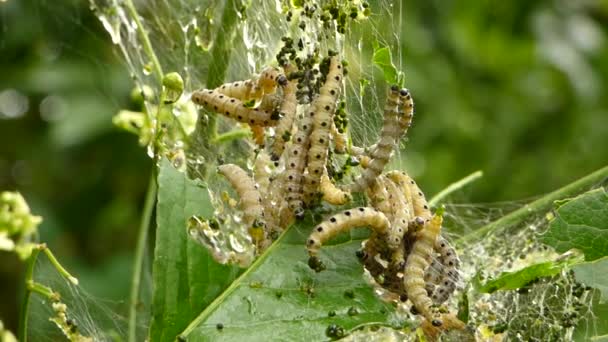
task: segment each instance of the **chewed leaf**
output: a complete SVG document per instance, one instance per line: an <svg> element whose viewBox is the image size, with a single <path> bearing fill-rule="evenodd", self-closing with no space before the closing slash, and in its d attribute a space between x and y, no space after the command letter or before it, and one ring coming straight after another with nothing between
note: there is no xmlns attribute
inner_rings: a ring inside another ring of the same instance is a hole
<svg viewBox="0 0 608 342"><path fill-rule="evenodd" d="M326 248L321 251L322 256L328 263L327 270L316 274L307 264L308 256L303 244L310 231L303 227L312 227L312 222L304 222L288 231L259 259L190 325L180 336L187 340L242 341L268 341L273 336L286 340L306 340L310 341L329 340L329 334L336 332L347 332L358 326L370 324L400 326L404 323L395 317L393 306L378 299L370 285L363 279L363 267L356 260L355 252L361 247L361 239L352 239L333 248Z"/></svg>
<svg viewBox="0 0 608 342"><path fill-rule="evenodd" d="M150 330L150 340L157 341L174 340L178 333L229 285L239 272L239 268L221 265L215 262L207 251L187 236L186 225L187 219L194 215L200 215L207 218L211 217L213 210L207 189L197 182L190 180L186 175L176 170L167 159L162 159L158 180L159 189L158 196L156 242L153 269L154 292L153 297L153 314Z"/></svg>
<svg viewBox="0 0 608 342"><path fill-rule="evenodd" d="M594 287L600 291L602 295L601 302L604 303L608 301L608 258L602 258L604 259L597 260L593 262L580 264L574 267L575 276L578 281L588 286Z"/></svg>
<svg viewBox="0 0 608 342"><path fill-rule="evenodd" d="M566 203L560 202L560 206L555 211L555 216L550 222L548 231L542 236L541 241L546 244L552 246L557 252L564 252L575 248L581 250L585 255L585 261L592 261L608 255L608 196L603 188L599 188L588 192L570 200Z"/></svg>
<svg viewBox="0 0 608 342"><path fill-rule="evenodd" d="M402 72L398 71L392 61L390 49L387 47L382 47L384 48L375 49L373 56L373 63L382 70L385 79L387 83L392 84L396 84L402 86L404 81Z"/></svg>
<svg viewBox="0 0 608 342"><path fill-rule="evenodd" d="M488 281L477 289L479 293L492 293L501 290L514 290L525 286L538 278L552 276L558 274L567 263L563 261L559 262L550 261L536 264L526 267L518 271L512 272L502 272L497 278Z"/></svg>

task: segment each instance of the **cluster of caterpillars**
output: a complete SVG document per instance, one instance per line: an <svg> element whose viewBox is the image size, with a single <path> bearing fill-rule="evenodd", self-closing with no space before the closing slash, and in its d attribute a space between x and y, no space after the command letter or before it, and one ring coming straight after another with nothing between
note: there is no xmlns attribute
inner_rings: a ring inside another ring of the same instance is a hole
<svg viewBox="0 0 608 342"><path fill-rule="evenodd" d="M366 194L369 206L350 209L333 215L315 227L306 244L310 255L309 265L318 272L325 268L318 255L321 245L338 234L356 227L369 227L372 232L359 254L366 268L380 286L397 295L404 301L409 299L417 311L436 326L443 324L437 307L449 298L456 286L459 262L454 250L441 235L442 213L432 214L421 190L407 174L396 171L384 172L384 168L411 124L414 112L414 102L408 90L394 86L389 89L386 99L383 124L378 141L367 149L349 145L344 130L344 125L336 126L337 122L344 122L344 107L340 103L346 66L336 53L328 52L327 57L319 61L312 56L304 60L284 58L281 68L265 68L259 76L247 80L225 84L215 89L203 89L192 93L192 100L206 109L251 127L254 140L259 146L252 176L236 164L224 164L219 167L219 172L228 179L239 196L243 220L259 253L269 245L277 234L321 201L336 205L348 204L355 192ZM338 184L328 173L329 153L348 153L361 169L360 173L349 182ZM269 166L277 167L272 173Z"/></svg>

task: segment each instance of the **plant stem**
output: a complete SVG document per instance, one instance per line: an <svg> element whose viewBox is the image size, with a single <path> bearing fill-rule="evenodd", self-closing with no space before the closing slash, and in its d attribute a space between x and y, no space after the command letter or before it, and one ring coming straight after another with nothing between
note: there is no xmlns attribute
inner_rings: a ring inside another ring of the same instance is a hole
<svg viewBox="0 0 608 342"><path fill-rule="evenodd" d="M128 11L130 15L134 20L141 39L144 50L148 57L151 61L153 65L155 75L160 86L162 86L162 80L164 74L162 68L158 59L152 47L151 43L134 5L132 0L125 0L125 4Z"/></svg>
<svg viewBox="0 0 608 342"><path fill-rule="evenodd" d="M431 207L435 207L438 203L448 196L454 192L459 190L483 176L483 173L480 169L455 182L449 185L437 194L430 199L429 204Z"/></svg>
<svg viewBox="0 0 608 342"><path fill-rule="evenodd" d="M224 82L226 71L228 67L233 46L232 42L238 18L237 13L237 7L241 5L241 0L227 0L225 3L220 24L220 28L215 37L211 53L211 58L206 85L207 88L212 89L220 85ZM211 140L217 137L217 114L209 114L209 128L208 133Z"/></svg>
<svg viewBox="0 0 608 342"><path fill-rule="evenodd" d="M588 189L594 185L600 183L608 177L608 166L606 166L549 194L504 216L503 217L480 228L471 233L464 236L456 241L456 245L461 247L470 242L481 239L491 232L499 230L504 230L508 231L515 228L530 216L541 212L550 210L554 201L566 198L572 197Z"/></svg>
<svg viewBox="0 0 608 342"><path fill-rule="evenodd" d="M22 301L20 315L19 323L18 340L22 342L27 342L27 330L28 320L29 306L31 295L31 290L27 284L33 281L33 274L35 266L40 249L34 248L31 254L28 259L26 271L25 276L25 282L26 286L25 291L24 297Z"/></svg>
<svg viewBox="0 0 608 342"><path fill-rule="evenodd" d="M230 131L217 136L216 138L212 140L213 143L220 144L235 140L241 139L247 137L251 134L249 129L237 129Z"/></svg>
<svg viewBox="0 0 608 342"><path fill-rule="evenodd" d="M26 289L30 291L30 292L34 292L39 294L48 299L54 301L59 301L60 297L60 295L56 292L55 292L50 288L41 284L37 283L33 281L29 281L31 282L26 283Z"/></svg>
<svg viewBox="0 0 608 342"><path fill-rule="evenodd" d="M70 274L58 261L55 257L51 251L46 245L47 244L42 244L38 246L40 250L44 251L44 252L50 261L51 263L60 274L74 285L78 285L78 279Z"/></svg>
<svg viewBox="0 0 608 342"><path fill-rule="evenodd" d="M136 335L137 317L137 309L139 298L139 293L145 248L147 241L148 233L153 210L156 199L157 186L155 176L153 173L150 178L141 219L133 263L133 272L131 286L129 313L129 323L128 328L129 330L128 341L135 342L137 337Z"/></svg>

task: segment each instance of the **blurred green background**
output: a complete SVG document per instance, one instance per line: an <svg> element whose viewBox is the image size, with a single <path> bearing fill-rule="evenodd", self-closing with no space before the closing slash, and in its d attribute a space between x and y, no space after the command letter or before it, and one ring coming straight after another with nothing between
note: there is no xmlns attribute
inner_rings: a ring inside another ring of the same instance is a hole
<svg viewBox="0 0 608 342"><path fill-rule="evenodd" d="M608 28L608 1L448 1L406 2L406 16L403 28L406 83L416 96L417 116L404 156L409 167L429 196L452 182L479 168L486 173L461 200L468 203L516 200L545 193L602 167L608 162ZM86 1L66 0L42 1L10 0L0 3L0 190L20 190L38 215L42 215L41 240L47 242L66 266L80 278L83 288L95 296L116 301L119 308L128 298L132 253L145 189L152 166L137 138L112 127L111 116L122 108L130 108L129 95L132 85L127 68ZM0 254L0 319L15 331L24 267L12 254Z"/></svg>

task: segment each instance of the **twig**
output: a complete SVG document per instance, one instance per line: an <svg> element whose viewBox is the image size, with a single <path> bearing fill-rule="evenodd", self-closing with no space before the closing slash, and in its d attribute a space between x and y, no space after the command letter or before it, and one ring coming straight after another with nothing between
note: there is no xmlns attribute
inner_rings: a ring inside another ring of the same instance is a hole
<svg viewBox="0 0 608 342"><path fill-rule="evenodd" d="M460 247L472 241L481 239L489 233L500 229L508 231L516 227L527 218L531 215L550 210L554 201L566 198L572 197L588 189L594 185L601 182L608 177L608 166L606 166L549 194L504 216L503 217L480 228L471 233L464 236L456 241L456 245Z"/></svg>
<svg viewBox="0 0 608 342"><path fill-rule="evenodd" d="M141 219L133 263L133 272L131 285L130 302L129 306L128 341L135 342L137 337L137 309L139 298L139 293L144 255L153 210L156 198L157 186L155 176L153 173L150 178Z"/></svg>
<svg viewBox="0 0 608 342"><path fill-rule="evenodd" d="M454 192L459 190L483 176L483 173L480 169L455 182L449 185L437 194L430 199L429 204L430 206L434 207L441 201L448 196Z"/></svg>
<svg viewBox="0 0 608 342"><path fill-rule="evenodd" d="M212 140L213 143L219 144L228 142L234 140L242 139L247 137L251 134L249 129L236 129L219 135Z"/></svg>
<svg viewBox="0 0 608 342"><path fill-rule="evenodd" d="M26 287L24 297L22 301L20 313L19 327L18 336L18 340L23 342L27 342L27 331L29 308L29 304L32 292L28 285ZM32 252L27 261L27 266L25 276L25 283L27 284L33 281L33 274L35 266L40 250L35 247Z"/></svg>

